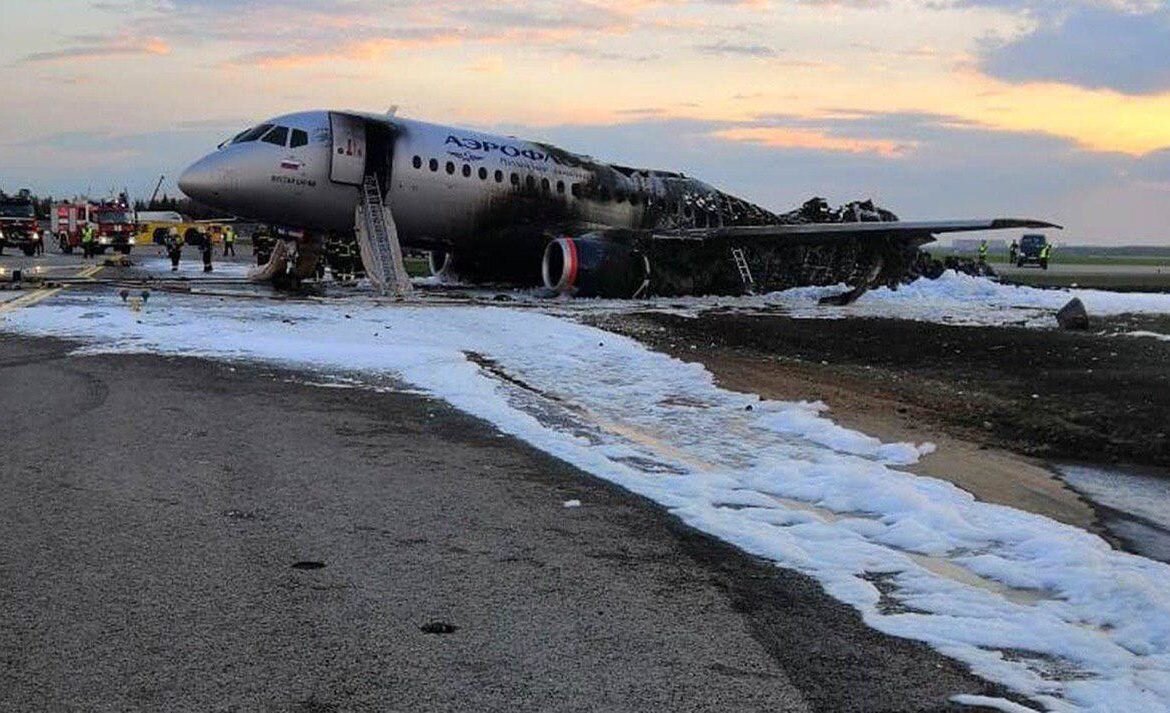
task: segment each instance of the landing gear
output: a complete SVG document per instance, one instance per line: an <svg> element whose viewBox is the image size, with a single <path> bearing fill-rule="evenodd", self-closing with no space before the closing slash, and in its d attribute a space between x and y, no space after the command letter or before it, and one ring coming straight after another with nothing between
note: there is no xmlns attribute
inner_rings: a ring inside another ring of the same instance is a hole
<svg viewBox="0 0 1170 713"><path fill-rule="evenodd" d="M428 266L431 276L442 279L450 276L452 267L454 262L454 257L453 253L443 250L432 250L427 253L428 261Z"/></svg>

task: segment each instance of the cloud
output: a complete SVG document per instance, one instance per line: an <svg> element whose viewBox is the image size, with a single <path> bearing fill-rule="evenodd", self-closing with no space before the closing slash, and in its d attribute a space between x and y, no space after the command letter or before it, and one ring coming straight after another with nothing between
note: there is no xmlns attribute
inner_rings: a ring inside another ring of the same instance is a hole
<svg viewBox="0 0 1170 713"><path fill-rule="evenodd" d="M154 33L176 44L204 45L210 41L231 45L222 62L231 65L258 63L270 68L291 68L337 61L379 61L394 53L451 45L577 45L599 38L625 34L637 29L640 14L658 4L652 0L506 0L492 4L471 4L450 0L253 0L244 4L235 0L144 0L151 10L136 14L120 13L129 17L122 34ZM609 55L598 49L592 56L603 59Z"/></svg>
<svg viewBox="0 0 1170 713"><path fill-rule="evenodd" d="M156 37L152 38L138 39L123 35L111 37L92 37L78 38L82 42L77 45L60 49L33 53L25 56L21 61L27 63L33 63L83 59L93 59L137 55L165 55L171 53L171 46L166 42Z"/></svg>
<svg viewBox="0 0 1170 713"><path fill-rule="evenodd" d="M1136 162L1131 174L1134 178L1166 186L1170 192L1170 147L1163 150L1151 153L1143 157Z"/></svg>
<svg viewBox="0 0 1170 713"><path fill-rule="evenodd" d="M982 5L1014 9L1022 13L1031 23L1031 28L1012 39L990 38L983 42L979 67L988 75L1014 83L1041 82L1065 83L1090 89L1106 89L1132 95L1159 94L1170 90L1170 8L1164 3L1144 0L1080 0L1058 3L1022 0L967 0L966 5Z"/></svg>
<svg viewBox="0 0 1170 713"><path fill-rule="evenodd" d="M777 51L770 47L758 44L730 43L722 40L717 43L696 45L695 49L705 54L714 55L731 55L755 57L773 57L777 55Z"/></svg>
<svg viewBox="0 0 1170 713"><path fill-rule="evenodd" d="M888 158L897 158L907 155L915 146L914 142L901 142L888 139L869 139L841 137L822 131L776 127L745 127L719 130L712 135L725 140L758 144L772 148L799 149L856 154L872 154Z"/></svg>

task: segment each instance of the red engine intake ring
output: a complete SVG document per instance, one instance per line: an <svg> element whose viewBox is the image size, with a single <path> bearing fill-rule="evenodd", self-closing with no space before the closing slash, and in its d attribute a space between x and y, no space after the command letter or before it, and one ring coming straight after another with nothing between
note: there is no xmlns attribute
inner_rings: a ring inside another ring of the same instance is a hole
<svg viewBox="0 0 1170 713"><path fill-rule="evenodd" d="M544 283L546 287L559 293L570 292L575 286L578 275L579 263L577 246L572 238L558 238L547 244L542 264L542 274Z"/></svg>

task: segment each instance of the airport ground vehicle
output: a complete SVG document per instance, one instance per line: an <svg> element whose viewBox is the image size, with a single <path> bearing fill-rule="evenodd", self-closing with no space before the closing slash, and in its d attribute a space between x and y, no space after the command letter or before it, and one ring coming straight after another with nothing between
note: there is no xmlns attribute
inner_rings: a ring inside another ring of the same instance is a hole
<svg viewBox="0 0 1170 713"><path fill-rule="evenodd" d="M51 214L51 232L56 237L61 252L67 254L80 247L82 235L86 227L92 225L96 232L94 251L100 254L109 249L126 254L130 254L137 225L133 212L123 198L115 200L95 202L84 200L54 204Z"/></svg>
<svg viewBox="0 0 1170 713"><path fill-rule="evenodd" d="M174 228L182 238L185 244L196 245L201 243L204 236L208 236L214 246L222 243L225 223L199 222L186 220L174 221L165 220L155 221L151 220L137 224L133 242L139 245L162 245L170 229Z"/></svg>
<svg viewBox="0 0 1170 713"><path fill-rule="evenodd" d="M1021 237L1015 264L1020 267L1030 264L1035 264L1047 271L1051 247L1044 234L1026 234Z"/></svg>
<svg viewBox="0 0 1170 713"><path fill-rule="evenodd" d="M14 196L10 196L0 193L0 254L6 246L19 248L28 256L35 254L38 244L42 239L39 229L32 197L26 190Z"/></svg>

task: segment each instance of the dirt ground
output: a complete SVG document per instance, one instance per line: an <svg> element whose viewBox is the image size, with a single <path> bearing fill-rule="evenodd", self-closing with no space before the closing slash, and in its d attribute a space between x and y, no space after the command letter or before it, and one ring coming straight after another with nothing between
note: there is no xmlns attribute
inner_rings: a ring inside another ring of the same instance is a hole
<svg viewBox="0 0 1170 713"><path fill-rule="evenodd" d="M773 399L825 401L836 421L886 440L937 443L939 449L913 470L954 482L983 500L1024 508L1077 526L1095 528L1094 510L1046 469L1046 460L1165 467L1170 465L1170 342L1104 335L1100 332L1147 330L1170 333L1169 319L1125 318L1094 326L1090 333L1002 327L966 327L882 319L802 320L779 316L710 312L696 318L656 313L598 317L595 325L631 336L684 360L702 362L724 387Z"/></svg>

